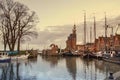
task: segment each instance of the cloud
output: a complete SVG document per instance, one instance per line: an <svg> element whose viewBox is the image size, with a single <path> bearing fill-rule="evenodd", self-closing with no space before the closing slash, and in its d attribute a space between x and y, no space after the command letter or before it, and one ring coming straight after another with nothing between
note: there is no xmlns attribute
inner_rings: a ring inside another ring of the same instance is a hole
<svg viewBox="0 0 120 80"><path fill-rule="evenodd" d="M72 30L71 30L73 26L69 25L64 25L66 26L49 26L45 29L39 32L38 33L38 38L36 39L34 39L26 43L32 44L30 45L35 47L36 44L36 48L37 46L40 50L42 47L42 49L44 48L48 48L50 44L55 43L53 44L57 44L57 45L65 48L65 42L67 38L67 37ZM24 43L23 46L25 45Z"/></svg>
<svg viewBox="0 0 120 80"><path fill-rule="evenodd" d="M31 41L27 41L23 44L21 45L21 49L25 49L27 48L32 49L30 48L39 49L41 50L45 48L49 48L49 45L53 43L57 44L59 47L64 48L66 47L66 43L67 37L68 37L71 32L72 34L72 30L74 23L73 25L69 25L57 26L49 26L47 27L43 30L38 32L38 36L37 38L33 38ZM84 39L83 30L84 32L83 27L83 23L78 23L80 24L76 24L77 30L77 44L79 44L83 43L83 37ZM96 21L97 37L100 36L102 36L103 35L104 37L104 19L100 20L102 21ZM114 32L115 34L116 26L116 25L120 23L120 16L114 18L108 19L107 23L108 21L108 24L114 27ZM87 21L87 42L91 41L89 39L90 31L90 27L92 27L92 31L93 29L93 22L89 21ZM108 35L112 34L111 33L111 29L108 29ZM93 31L92 32L92 37L93 35ZM118 33L120 33L119 30Z"/></svg>
<svg viewBox="0 0 120 80"><path fill-rule="evenodd" d="M54 43L63 48L65 48L66 44L66 41L68 36L72 31L73 26L74 24L73 25L69 25L57 26L49 26L45 28L47 29L43 29L45 30L39 32L39 35L37 39L31 41L31 43L35 45L39 45L40 46L38 47L43 49L44 47L48 48L50 44ZM79 23L81 24L76 24L77 28L77 41L78 45L79 43L83 43L83 37L84 39L83 30L83 23ZM104 37L104 19L100 20L102 21L96 21L97 37L100 36L102 36L103 35ZM114 27L114 32L116 28L116 26L120 21L120 16L117 16L119 17L108 19L107 23L108 21L108 24ZM91 41L89 40L90 30L90 25L92 28L92 37L93 35L93 22L88 21L87 24L87 42ZM108 37L111 33L111 29L108 29Z"/></svg>

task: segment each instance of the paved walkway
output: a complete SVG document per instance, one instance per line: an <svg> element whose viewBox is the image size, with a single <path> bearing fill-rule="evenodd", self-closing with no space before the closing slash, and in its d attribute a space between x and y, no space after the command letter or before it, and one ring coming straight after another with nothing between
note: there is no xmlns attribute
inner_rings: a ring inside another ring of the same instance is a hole
<svg viewBox="0 0 120 80"><path fill-rule="evenodd" d="M120 71L113 74L115 80L120 80Z"/></svg>

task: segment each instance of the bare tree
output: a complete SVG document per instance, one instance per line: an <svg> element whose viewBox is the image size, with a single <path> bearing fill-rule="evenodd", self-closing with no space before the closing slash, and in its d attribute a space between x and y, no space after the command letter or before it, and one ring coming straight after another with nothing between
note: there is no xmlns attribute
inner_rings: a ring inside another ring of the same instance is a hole
<svg viewBox="0 0 120 80"><path fill-rule="evenodd" d="M10 50L10 51L14 51L15 47L16 44L17 46L18 52L20 49L20 45L21 39L25 36L30 36L30 34L36 34L36 32L34 33L32 29L35 27L35 23L37 22L37 18L35 12L30 11L28 7L18 2L16 2L12 0L1 0L0 3L1 17L2 15L1 21L4 21L3 25L2 23L1 25L5 31L4 32L6 33L1 35L5 36L6 42L7 40L6 44L7 43Z"/></svg>
<svg viewBox="0 0 120 80"><path fill-rule="evenodd" d="M6 51L7 43L7 37L6 39L7 33L5 25L6 24L3 16L1 14L0 19L0 23L1 21L0 28L0 32L1 32L0 36L2 41L4 45L3 44L4 48L4 51Z"/></svg>

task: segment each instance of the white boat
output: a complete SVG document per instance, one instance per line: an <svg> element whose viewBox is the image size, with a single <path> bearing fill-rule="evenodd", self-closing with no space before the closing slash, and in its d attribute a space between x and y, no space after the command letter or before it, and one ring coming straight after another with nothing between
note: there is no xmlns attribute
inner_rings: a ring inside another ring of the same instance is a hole
<svg viewBox="0 0 120 80"><path fill-rule="evenodd" d="M10 58L13 60L17 60L24 59L28 59L29 54L25 55L13 56Z"/></svg>
<svg viewBox="0 0 120 80"><path fill-rule="evenodd" d="M101 54L104 54L100 51L96 53L97 58L98 57L102 57L103 55Z"/></svg>
<svg viewBox="0 0 120 80"><path fill-rule="evenodd" d="M0 63L9 62L11 61L11 59L6 52L0 52Z"/></svg>

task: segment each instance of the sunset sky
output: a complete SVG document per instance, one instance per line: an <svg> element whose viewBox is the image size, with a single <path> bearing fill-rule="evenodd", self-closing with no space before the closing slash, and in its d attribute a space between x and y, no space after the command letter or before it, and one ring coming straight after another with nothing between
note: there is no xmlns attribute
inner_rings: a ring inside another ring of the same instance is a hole
<svg viewBox="0 0 120 80"><path fill-rule="evenodd" d="M78 31L77 29L78 39L78 43L82 43L83 41L83 36L82 32L83 26L79 26L83 24L83 10L85 10L87 15L87 21L93 21L93 13L95 13L96 19L98 22L102 27L100 27L98 27L97 35L98 34L104 35L104 28L102 28L104 23L99 22L102 21L104 21L104 14L106 11L107 17L107 18L112 20L114 18L119 17L120 13L120 0L15 0L24 4L30 8L31 10L36 12L39 18L39 22L37 26L37 31L38 29L39 34L38 38L30 42L33 47L42 48L48 46L52 43L55 43L63 47L64 49L65 45L65 42L67 38L67 37L71 32L73 25L76 24ZM29 44L29 42L25 43L28 44ZM116 21L112 21L110 22L114 22ZM99 26L99 24L97 24L98 26ZM100 30L98 29L100 28ZM119 21L118 22L119 24Z"/></svg>

